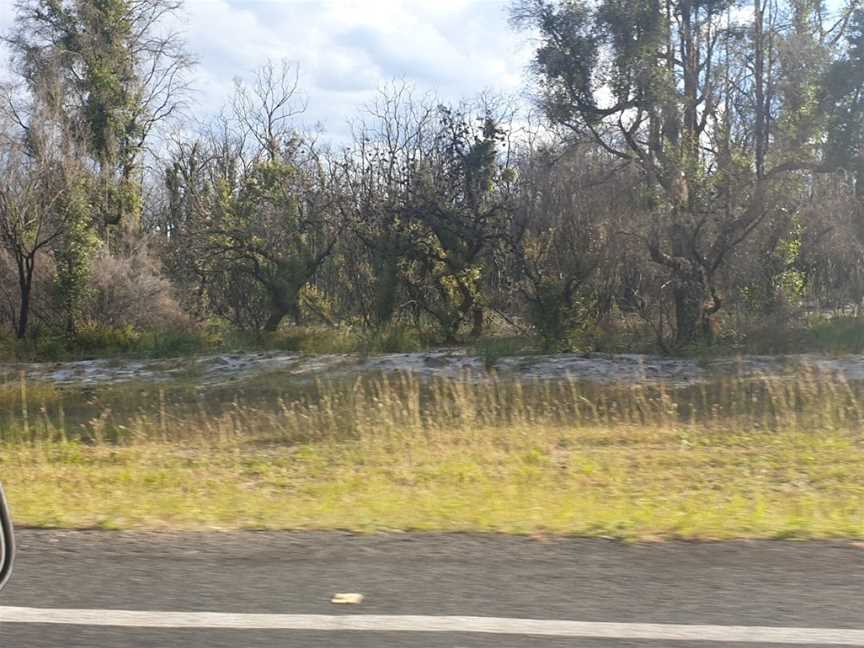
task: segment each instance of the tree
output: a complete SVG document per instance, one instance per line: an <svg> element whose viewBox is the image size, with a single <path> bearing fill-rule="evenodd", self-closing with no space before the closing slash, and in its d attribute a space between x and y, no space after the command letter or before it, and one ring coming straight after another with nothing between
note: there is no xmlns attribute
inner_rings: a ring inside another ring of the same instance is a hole
<svg viewBox="0 0 864 648"><path fill-rule="evenodd" d="M185 73L192 63L177 33L166 29L164 20L181 6L180 0L17 0L16 32L7 37L18 71L32 95L38 95L38 88L52 87L63 110L57 115L65 121L64 133L79 138L95 169L94 195L91 200L100 227L137 222L141 211L141 158L149 135L155 126L175 113L181 105L186 84ZM30 127L32 107L18 106L13 109L25 131Z"/></svg>
<svg viewBox="0 0 864 648"><path fill-rule="evenodd" d="M286 63L278 74L270 63L259 71L251 94L240 85L234 120L209 139L181 146L166 176L173 209L189 210L181 216L173 216L173 244L185 267L191 268L216 311L242 325L258 326L274 332L287 315L299 324L301 313L301 295L333 252L340 231L336 166L316 148L315 143L294 130L289 119L296 111L296 77ZM263 305L265 317L259 318L253 304Z"/></svg>
<svg viewBox="0 0 864 648"><path fill-rule="evenodd" d="M33 164L16 149L2 151L2 168L0 184L0 245L12 258L16 269L19 300L15 325L15 334L21 340L27 335L31 308L34 276L38 260L42 255L47 254L63 233L63 220L58 207L62 187L58 186L56 170L51 168L51 164L44 161Z"/></svg>
<svg viewBox="0 0 864 648"><path fill-rule="evenodd" d="M499 155L502 143L506 143L506 133L488 108L475 117L466 111L440 106L438 110L426 157L416 165L416 177L407 196L405 215L413 225L409 231L411 242L408 266L404 275L410 293L423 310L437 321L446 342L453 343L462 324L470 320L472 337L479 336L483 332L485 307L481 289L483 275L488 269L488 255L494 246L503 240L509 201L509 185L515 177L508 166L507 159Z"/></svg>
<svg viewBox="0 0 864 648"><path fill-rule="evenodd" d="M768 217L792 211L784 185L795 173L825 170L817 149L819 115L808 98L805 76L796 77L787 56L783 92L773 95L773 35L766 35L765 6L758 2L751 25L734 16L732 0L604 0L600 2L527 0L514 7L515 22L536 27L541 38L534 64L543 108L551 120L592 141L617 158L636 166L644 176L644 210L651 222L647 244L652 260L670 272L675 310L675 342L682 346L702 335L710 337L712 316L723 303L715 278L732 251ZM798 19L789 33L801 42L814 35L815 61L826 48L826 37L815 20ZM783 146L769 152L768 145L780 136L770 112L779 111L788 127ZM742 34L753 36L742 46Z"/></svg>
<svg viewBox="0 0 864 648"><path fill-rule="evenodd" d="M365 121L355 125L355 144L342 161L347 170L348 199L342 203L353 232L366 245L372 319L377 326L389 323L394 316L400 294L414 307L415 315L433 319L445 341L454 342L461 327L470 321L472 337L483 333L485 300L482 290L484 275L491 269L490 256L495 246L502 242L510 198L508 194L513 177L506 158L506 134L491 104L453 108L438 104L428 98L417 100L405 84L383 89L376 102L366 108Z"/></svg>
<svg viewBox="0 0 864 648"><path fill-rule="evenodd" d="M829 105L830 118L826 146L827 156L832 165L846 171L855 188L855 194L860 198L864 198L864 9L858 9L851 17L850 26L847 36L847 49L845 55L833 63L827 72L827 85L826 100Z"/></svg>
<svg viewBox="0 0 864 648"><path fill-rule="evenodd" d="M338 229L331 221L334 209L326 175L317 168L318 160L313 157L307 159L279 160L259 162L246 177L237 195L221 194L217 209L210 213L210 221L199 234L197 246L206 262L214 262L216 268L244 273L263 287L269 299L269 315L263 327L268 331L275 331L284 317L290 316L296 324L300 324L300 293L313 279L326 259L330 256L336 243Z"/></svg>
<svg viewBox="0 0 864 648"><path fill-rule="evenodd" d="M400 84L381 90L375 101L364 109L362 120L353 125L354 142L343 162L347 171L347 199L342 203L351 231L361 243L362 264L358 264L355 280L360 298L367 301L368 320L376 326L387 326L398 313L400 296L405 290L405 278L403 274L412 246L412 222L408 208L408 200L419 177L418 168L428 157L436 111L434 104L414 98L410 85ZM360 277L365 277L364 286L359 283Z"/></svg>
<svg viewBox="0 0 864 648"><path fill-rule="evenodd" d="M74 333L79 304L85 290L88 273L87 261L96 244L91 217L92 175L82 163L76 136L63 114L62 94L58 92L56 80L45 76L33 88L27 123L22 122L10 93L14 91L6 87L0 112L6 125L2 145L9 180L4 187L4 210L3 223L5 247L15 260L19 279L21 306L16 326L19 337L24 335L28 326L33 283L38 258L51 253L56 282L68 333Z"/></svg>
<svg viewBox="0 0 864 648"><path fill-rule="evenodd" d="M591 342L600 319L609 313L615 300L614 280L615 270L624 246L620 233L624 223L639 207L633 199L633 188L638 186L638 179L619 172L620 162L589 144L577 146L555 142L530 145L517 162L519 190L515 198L509 239L516 278L513 287L525 301L527 317L539 334L546 349L550 351L573 349L577 345Z"/></svg>

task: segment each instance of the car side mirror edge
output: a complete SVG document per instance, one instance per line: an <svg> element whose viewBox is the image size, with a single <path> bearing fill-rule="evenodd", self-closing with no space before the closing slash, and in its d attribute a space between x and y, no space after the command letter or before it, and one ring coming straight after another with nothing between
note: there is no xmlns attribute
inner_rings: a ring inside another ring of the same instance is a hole
<svg viewBox="0 0 864 648"><path fill-rule="evenodd" d="M11 515L2 485L0 485L0 591L5 586L11 575L14 562L15 546Z"/></svg>

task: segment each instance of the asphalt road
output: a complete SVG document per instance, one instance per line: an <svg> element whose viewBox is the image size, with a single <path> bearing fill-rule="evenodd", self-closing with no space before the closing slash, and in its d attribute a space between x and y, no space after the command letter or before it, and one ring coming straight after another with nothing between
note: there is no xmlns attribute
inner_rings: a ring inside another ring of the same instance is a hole
<svg viewBox="0 0 864 648"><path fill-rule="evenodd" d="M864 546L847 543L764 542L623 544L610 541L565 539L545 540L492 536L398 534L382 536L360 536L336 533L265 533L147 534L18 530L19 553L14 579L0 597L0 607L307 615L387 615L470 616L631 624L696 624L864 630ZM759 644L696 640L655 640L546 637L448 632L396 632L388 631L180 629L5 622L0 608L0 648L242 647L453 647L578 646L582 647L665 646L697 648ZM366 597L359 606L333 606L329 600L334 592L360 592Z"/></svg>

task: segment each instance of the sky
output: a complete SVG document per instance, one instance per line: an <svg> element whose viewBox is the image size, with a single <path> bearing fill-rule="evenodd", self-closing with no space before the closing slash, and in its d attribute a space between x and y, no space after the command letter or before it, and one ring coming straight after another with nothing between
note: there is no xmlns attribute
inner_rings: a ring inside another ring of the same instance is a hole
<svg viewBox="0 0 864 648"><path fill-rule="evenodd" d="M198 63L192 74L193 93L191 104L198 119L217 112L232 95L235 77L248 78L264 61L286 59L300 64L300 89L309 103L303 121L308 125L320 124L334 141L348 140L348 122L382 85L396 79L411 82L419 93L432 92L448 102L475 96L483 90L518 96L523 90L531 49L527 36L513 31L508 23L507 0L188 0L176 21ZM9 31L14 21L13 0L0 0L0 32Z"/></svg>

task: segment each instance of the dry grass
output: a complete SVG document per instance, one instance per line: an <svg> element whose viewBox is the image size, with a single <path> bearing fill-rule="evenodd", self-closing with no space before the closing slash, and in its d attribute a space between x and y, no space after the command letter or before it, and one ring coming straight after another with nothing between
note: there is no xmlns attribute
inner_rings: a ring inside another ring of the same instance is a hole
<svg viewBox="0 0 864 648"><path fill-rule="evenodd" d="M174 411L164 403L157 413L114 422L109 412L71 431L46 410L1 431L0 471L19 523L40 526L132 528L336 528L366 531L400 529L560 533L631 538L864 537L864 436L861 432L862 403L854 386L823 376L805 376L796 381L742 380L679 394L662 388L619 387L595 392L574 383L523 385L438 380L426 385L407 377L319 388L313 396L264 408L230 404L219 413Z"/></svg>

